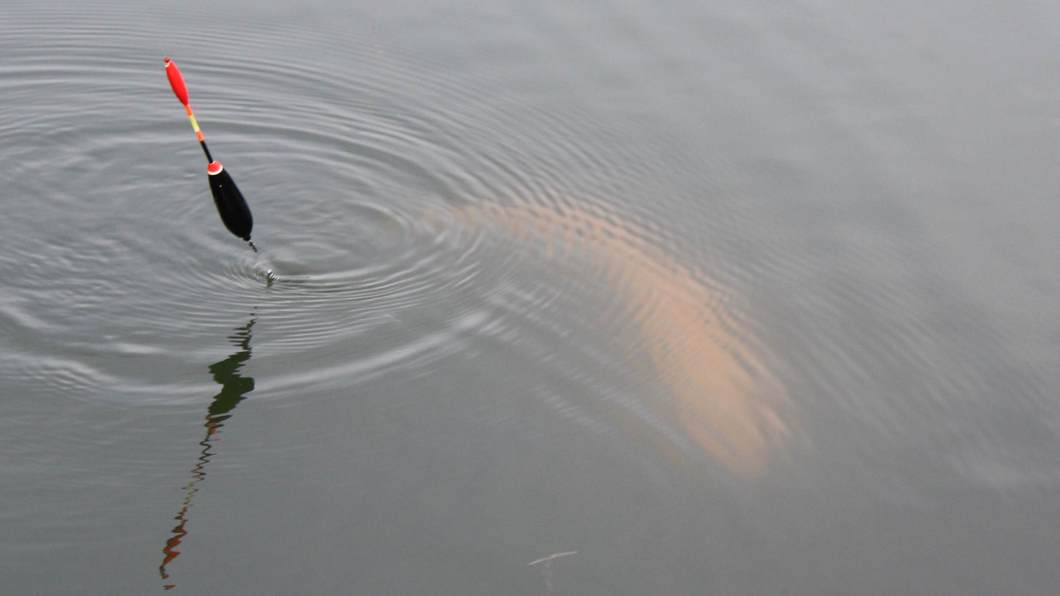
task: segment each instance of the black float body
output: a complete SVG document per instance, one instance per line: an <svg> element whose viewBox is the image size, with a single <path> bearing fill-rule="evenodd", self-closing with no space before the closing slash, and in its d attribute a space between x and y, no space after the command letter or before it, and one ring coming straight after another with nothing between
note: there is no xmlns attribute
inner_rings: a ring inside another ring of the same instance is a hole
<svg viewBox="0 0 1060 596"><path fill-rule="evenodd" d="M211 190L218 212L226 228L236 236L248 241L250 240L253 223L252 215L246 202L234 181L225 170L220 162L214 161L208 165L208 177Z"/></svg>

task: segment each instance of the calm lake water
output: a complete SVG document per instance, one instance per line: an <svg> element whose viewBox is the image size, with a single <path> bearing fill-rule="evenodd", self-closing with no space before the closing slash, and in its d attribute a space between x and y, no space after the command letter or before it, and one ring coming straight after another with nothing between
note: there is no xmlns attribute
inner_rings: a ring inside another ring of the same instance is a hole
<svg viewBox="0 0 1060 596"><path fill-rule="evenodd" d="M1060 4L842 1L495 2L7 1L0 13L0 576L4 594L246 594L647 595L1050 594L1060 582L1060 56ZM239 184L255 215L257 254L223 229L210 198L202 153L161 70L166 53L180 63L210 148Z"/></svg>

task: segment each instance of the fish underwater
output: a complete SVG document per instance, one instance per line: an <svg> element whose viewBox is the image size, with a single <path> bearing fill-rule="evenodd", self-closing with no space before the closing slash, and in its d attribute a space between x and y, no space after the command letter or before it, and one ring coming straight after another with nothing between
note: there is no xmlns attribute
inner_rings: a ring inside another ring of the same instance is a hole
<svg viewBox="0 0 1060 596"><path fill-rule="evenodd" d="M650 242L645 231L616 214L597 209L565 206L561 209L530 204L508 206L489 204L457 209L456 218L469 228L488 228L517 242L541 243L546 258L577 256L601 277L609 291L633 317L633 326L642 355L635 359L650 364L650 371L668 391L672 405L663 415L693 443L732 473L745 478L756 478L766 470L770 454L781 447L791 435L781 413L787 402L786 392L758 355L751 334L726 317L721 301L733 294L699 275Z"/></svg>

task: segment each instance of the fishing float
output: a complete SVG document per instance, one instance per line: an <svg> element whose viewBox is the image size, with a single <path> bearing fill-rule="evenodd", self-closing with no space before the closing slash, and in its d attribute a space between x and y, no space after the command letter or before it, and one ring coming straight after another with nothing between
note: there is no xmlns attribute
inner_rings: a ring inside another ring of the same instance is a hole
<svg viewBox="0 0 1060 596"><path fill-rule="evenodd" d="M210 188L218 212L225 227L234 235L248 242L253 250L258 251L250 239L253 225L253 220L249 207L235 183L220 161L214 160L207 146L204 135L201 130L189 102L188 90L181 72L172 58L167 55L164 59L164 67L168 80L175 95L183 105L196 136L205 154L208 163L207 170Z"/></svg>

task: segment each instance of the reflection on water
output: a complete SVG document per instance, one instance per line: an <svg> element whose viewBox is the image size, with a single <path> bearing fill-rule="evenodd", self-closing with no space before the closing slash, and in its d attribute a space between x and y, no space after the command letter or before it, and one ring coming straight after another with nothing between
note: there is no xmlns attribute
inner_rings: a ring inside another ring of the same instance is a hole
<svg viewBox="0 0 1060 596"><path fill-rule="evenodd" d="M754 349L749 331L719 317L717 287L702 280L663 251L647 242L636 227L612 213L594 213L581 208L566 208L561 211L535 205L491 206L460 213L470 225L496 225L515 238L542 243L546 255L578 254L587 260L606 277L608 288L622 298L639 334L638 345L651 363L655 374L668 389L675 405L670 416L692 441L732 472L745 477L756 477L764 471L770 450L780 446L789 434L778 409L786 401L784 392Z"/></svg>
<svg viewBox="0 0 1060 596"><path fill-rule="evenodd" d="M205 435L199 443L201 450L196 463L191 470L191 478L184 487L184 498L178 512L173 518L178 522L172 529L163 549L164 557L159 569L162 580L171 578L166 567L182 553L178 548L188 533L187 525L192 501L206 475L206 467L213 455L213 441L234 409L254 387L254 379L240 375L240 369L251 357L251 331L256 319L252 317L245 325L236 329L230 338L238 350L219 362L210 365L209 370L213 378L221 387L221 391L214 396L204 419ZM176 585L170 581L162 586L167 590L173 589Z"/></svg>

